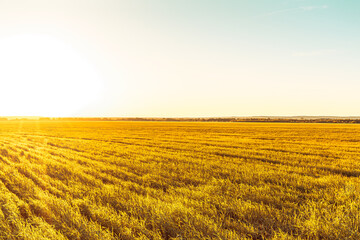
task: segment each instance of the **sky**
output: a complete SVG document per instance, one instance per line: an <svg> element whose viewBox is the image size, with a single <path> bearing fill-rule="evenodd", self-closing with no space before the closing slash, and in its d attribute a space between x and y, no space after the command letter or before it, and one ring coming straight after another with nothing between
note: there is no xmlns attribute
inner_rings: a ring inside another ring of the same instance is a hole
<svg viewBox="0 0 360 240"><path fill-rule="evenodd" d="M185 0L135 0L131 1L119 0L52 0L0 0L0 116L98 117L218 117L241 116L360 116L360 13L360 0Z"/></svg>

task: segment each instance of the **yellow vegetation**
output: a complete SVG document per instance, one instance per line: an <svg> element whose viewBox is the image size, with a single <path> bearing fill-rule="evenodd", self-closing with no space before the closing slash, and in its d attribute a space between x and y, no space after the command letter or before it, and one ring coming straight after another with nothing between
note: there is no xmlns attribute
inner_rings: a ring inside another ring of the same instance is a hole
<svg viewBox="0 0 360 240"><path fill-rule="evenodd" d="M178 239L360 239L360 125L347 124L233 123L109 122L87 122L5 121L0 123L0 239Z"/></svg>

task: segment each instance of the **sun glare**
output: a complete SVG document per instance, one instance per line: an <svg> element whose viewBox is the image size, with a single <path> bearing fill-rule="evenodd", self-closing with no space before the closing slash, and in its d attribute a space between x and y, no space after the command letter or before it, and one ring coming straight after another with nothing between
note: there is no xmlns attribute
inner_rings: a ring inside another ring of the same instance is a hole
<svg viewBox="0 0 360 240"><path fill-rule="evenodd" d="M99 75L96 70L91 64L69 45L54 37L46 35L19 35L0 39L0 106L0 115L5 116L71 116L83 108L99 99L102 87Z"/></svg>

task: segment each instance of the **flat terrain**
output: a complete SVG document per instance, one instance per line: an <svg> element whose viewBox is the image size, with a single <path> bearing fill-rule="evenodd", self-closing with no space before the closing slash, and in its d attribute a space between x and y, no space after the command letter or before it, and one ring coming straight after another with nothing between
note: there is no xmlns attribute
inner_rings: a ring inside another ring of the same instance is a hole
<svg viewBox="0 0 360 240"><path fill-rule="evenodd" d="M115 122L2 121L0 125L0 239L212 239L360 239L360 125L350 124L253 123Z"/></svg>

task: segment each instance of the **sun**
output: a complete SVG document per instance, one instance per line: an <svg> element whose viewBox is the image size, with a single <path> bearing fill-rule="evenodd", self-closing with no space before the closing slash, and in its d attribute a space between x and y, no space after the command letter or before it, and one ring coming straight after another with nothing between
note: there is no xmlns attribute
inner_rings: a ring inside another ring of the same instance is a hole
<svg viewBox="0 0 360 240"><path fill-rule="evenodd" d="M82 109L99 100L101 96L102 82L99 74L94 66L76 50L62 41L54 37L46 35L18 35L0 39L0 115L5 116L46 116L53 117L72 116Z"/></svg>

